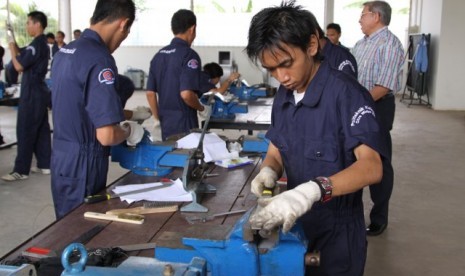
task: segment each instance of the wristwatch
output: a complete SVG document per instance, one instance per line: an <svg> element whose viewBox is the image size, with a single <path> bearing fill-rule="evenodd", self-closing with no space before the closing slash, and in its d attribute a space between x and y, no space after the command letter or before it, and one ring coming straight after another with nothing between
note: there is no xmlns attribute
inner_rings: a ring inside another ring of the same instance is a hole
<svg viewBox="0 0 465 276"><path fill-rule="evenodd" d="M321 176L317 177L316 177L313 181L317 183L319 185L321 192L321 197L320 201L324 203L329 201L332 197L332 192L333 186L331 181L328 177L324 177Z"/></svg>

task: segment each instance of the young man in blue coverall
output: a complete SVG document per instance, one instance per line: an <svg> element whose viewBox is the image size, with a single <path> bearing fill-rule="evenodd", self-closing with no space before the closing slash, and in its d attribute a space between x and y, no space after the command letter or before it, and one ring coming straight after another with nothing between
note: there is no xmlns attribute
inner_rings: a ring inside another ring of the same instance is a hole
<svg viewBox="0 0 465 276"><path fill-rule="evenodd" d="M200 57L191 47L196 35L196 16L192 11L182 9L173 14L171 22L171 27L174 37L169 45L162 48L151 60L147 85L147 97L155 122L154 128L161 126L162 139L166 140L169 136L187 133L194 128L198 128L197 110L204 116L208 113L208 107L203 105L199 101L198 94L200 92L200 76L202 67Z"/></svg>
<svg viewBox="0 0 465 276"><path fill-rule="evenodd" d="M240 74L237 72L232 72L228 78L223 83L222 82L218 88L217 85L220 81L220 80L223 75L223 69L218 63L212 62L204 65L201 73L200 86L200 94L211 91L218 92L222 94L226 92L231 84L233 82L239 78Z"/></svg>
<svg viewBox="0 0 465 276"><path fill-rule="evenodd" d="M320 251L321 255L320 266L307 268L307 275L363 275L367 246L362 197L362 188L379 181L382 176L381 159L384 155L384 145L380 144L381 139L374 109L374 103L367 90L360 85L355 78L337 70L321 59L316 24L309 12L291 1L278 7L265 8L253 17L249 30L246 52L252 61L266 69L281 83L273 103L271 125L266 136L271 141L260 171L251 183L251 192L260 197L265 187L272 188L285 170L287 177L287 190L271 198L258 198L262 208L251 216L250 221L253 228L271 230L281 226L283 232L289 231L297 220L302 224L308 241L308 252Z"/></svg>
<svg viewBox="0 0 465 276"><path fill-rule="evenodd" d="M91 21L90 27L83 32L80 38L61 48L54 57L52 68L52 74L54 78L52 86L52 97L54 128L52 162L52 192L57 220L83 202L86 196L95 194L105 188L108 170L110 146L118 144L126 140L129 146L136 145L143 137L143 127L134 122L119 123L125 120L120 96L117 90L119 86L118 72L114 59L111 55L128 35L135 17L135 5L132 0L98 0Z"/></svg>
<svg viewBox="0 0 465 276"><path fill-rule="evenodd" d="M7 36L11 55L11 66L10 71L23 73L21 84L21 91L18 108L17 119L17 155L13 171L9 174L2 176L2 180L13 181L27 179L30 171L46 174L50 174L51 139L50 130L50 126L48 120L48 107L50 104L50 92L45 82L45 76L47 72L49 53L49 49L44 31L47 26L47 17L43 12L37 11L29 12L26 27L26 32L35 39L26 47L20 50L15 41L13 30L8 26ZM37 160L37 167L31 168L33 155L35 155Z"/></svg>

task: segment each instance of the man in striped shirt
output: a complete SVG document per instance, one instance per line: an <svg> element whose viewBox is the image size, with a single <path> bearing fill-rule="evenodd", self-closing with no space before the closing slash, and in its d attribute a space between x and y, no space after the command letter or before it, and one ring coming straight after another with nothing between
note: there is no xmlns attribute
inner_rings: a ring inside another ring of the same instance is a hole
<svg viewBox="0 0 465 276"><path fill-rule="evenodd" d="M376 103L376 112L383 136L386 140L388 147L387 151L390 159L383 159L383 177L381 182L377 185L370 186L370 190L371 198L374 204L370 214L370 224L367 228L367 234L373 236L381 234L386 228L388 223L388 217L389 201L392 191L394 179L394 175L391 162L392 150L392 145L390 133L393 124L395 111L395 102L394 93L401 89L401 83L402 67L404 63L404 51L401 43L397 37L388 29L391 17L391 8L388 3L381 1L372 1L363 3L363 9L359 21L362 31L366 35L354 45L352 52L356 59L358 66L358 79L361 84L369 90Z"/></svg>

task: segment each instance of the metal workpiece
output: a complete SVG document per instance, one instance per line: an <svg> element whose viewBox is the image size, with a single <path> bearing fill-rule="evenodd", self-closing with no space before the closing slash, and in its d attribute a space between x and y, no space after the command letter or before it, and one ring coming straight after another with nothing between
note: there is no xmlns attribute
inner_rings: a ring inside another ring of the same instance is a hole
<svg viewBox="0 0 465 276"><path fill-rule="evenodd" d="M216 218L230 215L241 214L246 212L248 210L237 210L233 211L218 213L210 215L198 216L187 216L185 217L187 222L190 224L194 224L196 222L202 222L204 223L208 221L212 220Z"/></svg>

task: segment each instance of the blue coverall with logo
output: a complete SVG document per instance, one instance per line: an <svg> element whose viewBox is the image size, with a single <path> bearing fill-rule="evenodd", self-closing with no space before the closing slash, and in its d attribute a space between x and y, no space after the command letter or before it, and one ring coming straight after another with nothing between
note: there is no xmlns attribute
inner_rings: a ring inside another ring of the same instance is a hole
<svg viewBox="0 0 465 276"><path fill-rule="evenodd" d="M52 99L54 128L52 162L52 192L57 218L60 218L83 202L84 198L89 195L95 194L105 188L106 184L109 161L109 147L101 145L96 136L96 129L104 126L116 124L124 120L123 110L120 97L116 90L118 73L114 59L106 46L98 34L87 28L82 34L80 38L61 48L54 57L52 68Z"/></svg>
<svg viewBox="0 0 465 276"><path fill-rule="evenodd" d="M50 168L51 145L51 140L50 127L48 119L48 107L50 103L50 91L45 82L45 77L48 65L49 49L45 35L39 35L33 39L30 45L21 49L20 54L17 59L24 69L21 82L21 90L18 108L17 123L17 156L15 161L14 172L25 175L29 174L31 166L33 154L37 157L37 167L44 169Z"/></svg>
<svg viewBox="0 0 465 276"><path fill-rule="evenodd" d="M185 40L174 37L169 45L164 47L155 55L151 62L147 85L147 90L158 92L158 106L160 123L163 140L172 135L187 133L194 128L198 128L197 110L190 107L185 103L181 97L181 91L186 90L199 91L200 84L201 62L199 55L191 48Z"/></svg>
<svg viewBox="0 0 465 276"><path fill-rule="evenodd" d="M356 79L331 67L323 61L307 89L302 100L295 105L293 92L281 86L276 94L272 110L272 123L266 135L279 150L288 180L288 190L319 176L330 176L348 167L356 161L353 151L357 146L364 144L384 155L385 147L380 144L379 129L375 116L373 100L367 90L360 85ZM311 209L299 219L302 224L309 242L308 252L321 251L321 262L319 267L307 268L307 275L363 275L366 256L366 235L363 210L362 190L335 198L326 203L315 203Z"/></svg>
<svg viewBox="0 0 465 276"><path fill-rule="evenodd" d="M329 63L333 68L351 75L357 79L358 75L358 68L357 63L355 58L347 48L336 45L330 42L330 40L326 38L326 43L322 50L322 53L324 57L324 61Z"/></svg>

